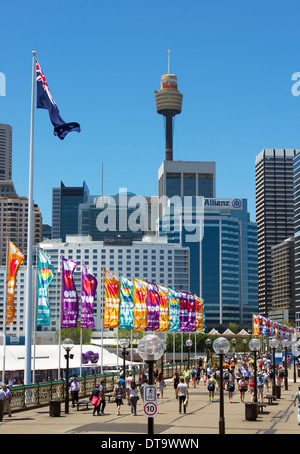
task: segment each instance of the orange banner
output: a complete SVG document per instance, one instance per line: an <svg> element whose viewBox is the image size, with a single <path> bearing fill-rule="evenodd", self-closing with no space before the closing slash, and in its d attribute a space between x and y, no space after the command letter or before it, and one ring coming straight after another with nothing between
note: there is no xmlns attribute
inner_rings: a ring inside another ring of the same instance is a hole
<svg viewBox="0 0 300 454"><path fill-rule="evenodd" d="M158 285L158 293L160 297L159 312L159 328L156 332L164 332L169 330L169 308L168 295L169 289L165 287Z"/></svg>
<svg viewBox="0 0 300 454"><path fill-rule="evenodd" d="M120 286L121 288L120 280L114 275L105 269L104 271L105 289L105 301L104 312L103 329L111 328L115 328L119 326L120 301Z"/></svg>
<svg viewBox="0 0 300 454"><path fill-rule="evenodd" d="M148 283L142 280L134 279L134 324L133 331L137 332L142 331L146 329L148 324L148 316L146 300L148 288Z"/></svg>
<svg viewBox="0 0 300 454"><path fill-rule="evenodd" d="M203 300L199 297L197 295L193 295L195 296L195 302L196 322L196 332L204 332L204 307Z"/></svg>
<svg viewBox="0 0 300 454"><path fill-rule="evenodd" d="M9 324L13 322L15 313L14 296L16 283L16 279L17 273L21 264L25 261L25 257L23 253L18 249L16 247L11 241L9 241L8 254L8 270L7 285L6 314L6 324Z"/></svg>

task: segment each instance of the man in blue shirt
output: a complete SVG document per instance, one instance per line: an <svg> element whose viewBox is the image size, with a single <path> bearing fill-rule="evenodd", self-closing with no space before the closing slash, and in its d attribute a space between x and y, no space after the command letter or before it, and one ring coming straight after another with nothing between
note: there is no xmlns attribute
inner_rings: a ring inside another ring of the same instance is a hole
<svg viewBox="0 0 300 454"><path fill-rule="evenodd" d="M104 409L106 405L105 396L105 390L104 385L105 387L105 381L103 380L101 380L99 388L100 393L101 403L100 415L103 415L104 413Z"/></svg>
<svg viewBox="0 0 300 454"><path fill-rule="evenodd" d="M120 386L123 387L124 391L125 389L125 379L123 371L120 375Z"/></svg>
<svg viewBox="0 0 300 454"><path fill-rule="evenodd" d="M257 385L258 397L258 401L263 402L263 396L264 382L264 378L262 376L262 372L259 371L258 373L257 380Z"/></svg>

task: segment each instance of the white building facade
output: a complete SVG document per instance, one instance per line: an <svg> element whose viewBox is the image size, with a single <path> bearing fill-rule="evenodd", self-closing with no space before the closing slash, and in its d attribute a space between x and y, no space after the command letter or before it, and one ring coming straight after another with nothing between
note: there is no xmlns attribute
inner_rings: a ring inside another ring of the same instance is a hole
<svg viewBox="0 0 300 454"><path fill-rule="evenodd" d="M81 302L81 264L85 264L99 281L94 305L95 331L101 331L102 321L102 304L104 300L104 269L108 270L117 276L122 275L131 280L137 278L179 290L188 291L190 286L189 279L189 248L176 244L168 244L165 238L153 237L144 237L142 241L132 242L128 241L122 244L122 240L103 242L91 241L90 236L67 236L65 243L58 240L46 240L39 245L42 250L51 256L51 262L55 268L54 278L49 288L49 296L51 315L51 324L40 328L44 334L59 330L60 320L61 296L61 271L62 257L75 261L78 265L74 273L74 279L79 298ZM26 282L26 267L21 267L17 277L16 293L15 297L16 313L14 323L7 326L7 335L22 339L24 334ZM0 267L0 310L3 315L3 302L5 298L5 267ZM36 273L34 272L34 278L33 288L36 289ZM1 320L0 318L0 330L2 331ZM36 305L36 296L33 301ZM37 336L41 337L40 331Z"/></svg>

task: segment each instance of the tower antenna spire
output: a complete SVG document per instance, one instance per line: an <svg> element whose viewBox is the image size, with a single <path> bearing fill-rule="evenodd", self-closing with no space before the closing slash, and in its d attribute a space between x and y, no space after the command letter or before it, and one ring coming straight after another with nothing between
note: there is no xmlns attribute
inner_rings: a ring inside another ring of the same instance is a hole
<svg viewBox="0 0 300 454"><path fill-rule="evenodd" d="M176 115L180 114L182 109L182 99L183 95L178 90L177 83L177 79L176 75L170 73L170 50L168 50L168 74L164 74L161 78L161 87L160 91L155 91L156 105L157 109L157 113L162 115L166 118L165 139L166 143L165 150L165 161L173 161L173 128L174 124L173 119Z"/></svg>

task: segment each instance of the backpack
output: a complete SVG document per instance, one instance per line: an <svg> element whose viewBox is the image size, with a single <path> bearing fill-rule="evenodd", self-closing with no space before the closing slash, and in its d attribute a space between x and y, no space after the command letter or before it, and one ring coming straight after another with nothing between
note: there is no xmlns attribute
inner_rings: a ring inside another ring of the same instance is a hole
<svg viewBox="0 0 300 454"><path fill-rule="evenodd" d="M234 391L235 387L234 383L233 382L229 382L228 387L228 391Z"/></svg>
<svg viewBox="0 0 300 454"><path fill-rule="evenodd" d="M215 386L214 382L209 382L208 386L208 390L210 391L214 391L215 390Z"/></svg>
<svg viewBox="0 0 300 454"><path fill-rule="evenodd" d="M224 378L225 380L229 380L229 373L227 372L224 373Z"/></svg>
<svg viewBox="0 0 300 454"><path fill-rule="evenodd" d="M245 390L246 391L248 387L246 382L245 381L240 383L240 388L241 390Z"/></svg>

